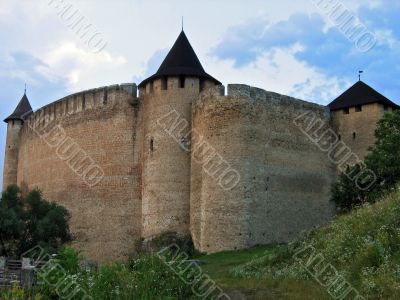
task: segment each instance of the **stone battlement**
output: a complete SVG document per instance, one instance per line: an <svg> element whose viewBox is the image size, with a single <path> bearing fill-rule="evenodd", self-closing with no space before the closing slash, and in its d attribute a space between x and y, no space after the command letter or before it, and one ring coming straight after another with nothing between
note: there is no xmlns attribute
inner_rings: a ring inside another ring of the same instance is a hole
<svg viewBox="0 0 400 300"><path fill-rule="evenodd" d="M312 110L329 118L330 112L328 107L281 94L264 90L256 87L242 84L228 84L227 95L225 95L225 86L216 86L208 89L202 92L198 100L194 103L194 107L202 106L203 102L208 99L217 99L220 103L233 104L232 100L247 101L249 105L253 105L256 103L264 103L268 106L274 106L291 107L296 110Z"/></svg>
<svg viewBox="0 0 400 300"><path fill-rule="evenodd" d="M45 126L49 123L80 112L98 109L104 107L111 107L120 101L124 101L128 95L132 97L132 105L137 96L137 85L133 83L126 83L128 84L113 85L87 90L72 94L45 106L32 113L25 122L29 126L25 126L25 130L34 129Z"/></svg>

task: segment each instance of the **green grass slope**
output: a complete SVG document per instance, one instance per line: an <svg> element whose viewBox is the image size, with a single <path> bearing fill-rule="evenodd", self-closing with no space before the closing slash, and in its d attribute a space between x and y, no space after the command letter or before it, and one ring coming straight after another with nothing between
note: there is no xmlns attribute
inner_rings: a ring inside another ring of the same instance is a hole
<svg viewBox="0 0 400 300"><path fill-rule="evenodd" d="M201 260L205 261L204 270L224 288L228 290L239 290L245 293L251 291L265 291L262 297L256 298L257 293L253 292L248 299L400 299L400 189L373 205L367 205L346 215L340 216L326 227L313 231L292 244L272 247L260 247L246 251L216 254L202 257Z"/></svg>

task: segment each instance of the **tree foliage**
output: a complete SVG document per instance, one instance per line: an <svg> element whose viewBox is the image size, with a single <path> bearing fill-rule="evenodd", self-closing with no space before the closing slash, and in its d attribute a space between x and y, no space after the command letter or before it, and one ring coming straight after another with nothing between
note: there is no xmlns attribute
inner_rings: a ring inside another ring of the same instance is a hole
<svg viewBox="0 0 400 300"><path fill-rule="evenodd" d="M374 146L370 148L370 153L366 156L365 161L367 166L374 171L378 178L378 184L375 188L387 189L393 187L400 179L400 109L392 113L385 114L378 124L378 127L375 133L376 139Z"/></svg>
<svg viewBox="0 0 400 300"><path fill-rule="evenodd" d="M376 139L374 145L370 147L369 152L365 158L364 164L359 164L348 166L346 170L339 175L337 181L333 184L332 191L332 199L337 205L340 210L347 211L362 204L367 202L372 203L384 194L394 189L396 185L400 180L400 110L397 110L392 113L388 113L379 121L375 134ZM363 169L369 169L376 177L374 183L366 190L360 188L355 179L347 174L352 174L359 173Z"/></svg>
<svg viewBox="0 0 400 300"><path fill-rule="evenodd" d="M65 243L71 240L68 222L70 218L68 211L63 207L55 203L51 203L43 199L42 193L36 189L28 193L26 197L21 196L20 189L14 185L8 187L2 194L0 205L0 256L4 256L18 258L25 252L34 247L39 246L48 251L52 252L57 250Z"/></svg>

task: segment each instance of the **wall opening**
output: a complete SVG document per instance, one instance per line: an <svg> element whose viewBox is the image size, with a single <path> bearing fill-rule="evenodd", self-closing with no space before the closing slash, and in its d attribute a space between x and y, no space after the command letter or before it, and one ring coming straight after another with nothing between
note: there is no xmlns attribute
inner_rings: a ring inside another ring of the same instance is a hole
<svg viewBox="0 0 400 300"><path fill-rule="evenodd" d="M152 138L150 141L150 151L153 152L154 150L154 141Z"/></svg>
<svg viewBox="0 0 400 300"><path fill-rule="evenodd" d="M180 76L179 79L179 87L181 88L185 88L185 76Z"/></svg>
<svg viewBox="0 0 400 300"><path fill-rule="evenodd" d="M200 81L200 85L199 83L200 88L200 92L202 92L204 89L205 84L205 80L201 78Z"/></svg>
<svg viewBox="0 0 400 300"><path fill-rule="evenodd" d="M83 94L82 105L82 110L84 111L86 107L86 101L85 94Z"/></svg>
<svg viewBox="0 0 400 300"><path fill-rule="evenodd" d="M152 82L154 81L150 82L150 93L153 93L154 89L154 82Z"/></svg>
<svg viewBox="0 0 400 300"><path fill-rule="evenodd" d="M168 88L168 81L167 77L163 77L162 79L161 77L161 90L167 90Z"/></svg>
<svg viewBox="0 0 400 300"><path fill-rule="evenodd" d="M105 88L103 96L103 105L106 105L108 100L108 92L107 88Z"/></svg>
<svg viewBox="0 0 400 300"><path fill-rule="evenodd" d="M342 138L340 134L338 136L339 141L341 141Z"/></svg>
<svg viewBox="0 0 400 300"><path fill-rule="evenodd" d="M357 112L361 112L362 110L362 105L359 105L355 107L355 111Z"/></svg>
<svg viewBox="0 0 400 300"><path fill-rule="evenodd" d="M349 108L345 108L344 110L343 108L343 114L349 114Z"/></svg>
<svg viewBox="0 0 400 300"><path fill-rule="evenodd" d="M356 132L353 132L353 138L355 141L356 137Z"/></svg>

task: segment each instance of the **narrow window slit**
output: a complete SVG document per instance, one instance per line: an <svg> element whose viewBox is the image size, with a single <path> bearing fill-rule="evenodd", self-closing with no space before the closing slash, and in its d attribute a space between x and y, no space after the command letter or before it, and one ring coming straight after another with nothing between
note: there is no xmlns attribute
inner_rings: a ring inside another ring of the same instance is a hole
<svg viewBox="0 0 400 300"><path fill-rule="evenodd" d="M165 77L161 79L161 90L167 90L168 88L168 81L166 77Z"/></svg>
<svg viewBox="0 0 400 300"><path fill-rule="evenodd" d="M153 152L154 150L154 141L152 138L150 141L150 151Z"/></svg>
<svg viewBox="0 0 400 300"><path fill-rule="evenodd" d="M180 76L179 79L179 87L181 88L185 88L185 76Z"/></svg>

